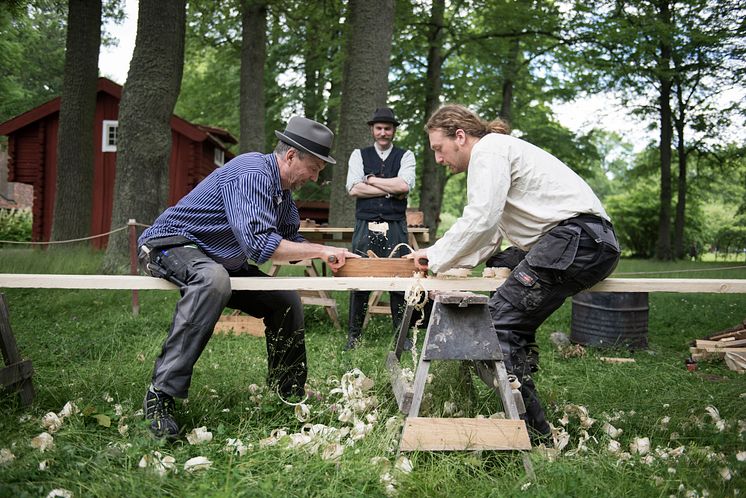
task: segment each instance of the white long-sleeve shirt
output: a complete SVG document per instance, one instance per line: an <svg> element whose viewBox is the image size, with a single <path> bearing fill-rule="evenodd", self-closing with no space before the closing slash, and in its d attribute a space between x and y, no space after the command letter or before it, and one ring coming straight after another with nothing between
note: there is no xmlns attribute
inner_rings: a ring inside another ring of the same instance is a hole
<svg viewBox="0 0 746 498"><path fill-rule="evenodd" d="M610 220L600 201L585 181L558 159L542 149L515 137L493 133L485 136L473 146L468 167L467 190L467 203L462 215L446 233L427 252L430 270L436 273L455 267L475 267L496 251L504 237L520 249L527 250L544 234L562 221L580 214L592 214Z"/></svg>

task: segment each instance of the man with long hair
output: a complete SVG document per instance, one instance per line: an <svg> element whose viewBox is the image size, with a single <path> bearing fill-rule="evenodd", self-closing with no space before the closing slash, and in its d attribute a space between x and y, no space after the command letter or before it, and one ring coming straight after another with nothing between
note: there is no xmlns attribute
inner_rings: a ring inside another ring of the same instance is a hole
<svg viewBox="0 0 746 498"><path fill-rule="evenodd" d="M526 412L523 416L534 440L548 441L551 433L531 375L538 370L538 349L535 336L537 328L569 297L609 276L618 262L620 250L610 219L597 197L585 181L558 159L542 149L509 134L509 127L501 120L487 122L462 105L444 105L432 115L425 126L437 162L446 166L454 173L467 172L467 202L462 215L435 245L410 254L419 268L437 273L456 267L474 267L492 255L488 264L511 268L511 274L489 299L490 314L502 349L506 368L520 380ZM509 241L511 247L496 254L503 240Z"/></svg>

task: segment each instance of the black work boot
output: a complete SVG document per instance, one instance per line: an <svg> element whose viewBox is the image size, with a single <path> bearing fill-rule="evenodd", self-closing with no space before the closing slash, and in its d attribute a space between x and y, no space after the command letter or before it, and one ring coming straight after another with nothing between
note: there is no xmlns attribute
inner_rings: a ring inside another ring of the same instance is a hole
<svg viewBox="0 0 746 498"><path fill-rule="evenodd" d="M151 421L149 428L152 434L158 438L174 439L178 437L180 430L174 416L175 406L175 402L173 397L151 386L146 393L143 405L145 419Z"/></svg>

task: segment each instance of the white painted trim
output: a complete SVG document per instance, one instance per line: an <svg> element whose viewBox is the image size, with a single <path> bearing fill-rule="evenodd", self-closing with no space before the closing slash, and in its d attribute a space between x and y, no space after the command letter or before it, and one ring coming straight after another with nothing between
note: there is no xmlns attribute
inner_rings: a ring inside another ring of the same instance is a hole
<svg viewBox="0 0 746 498"><path fill-rule="evenodd" d="M118 128L118 120L102 120L102 152L117 152L117 145L115 144L113 145L109 144L109 130L112 128Z"/></svg>

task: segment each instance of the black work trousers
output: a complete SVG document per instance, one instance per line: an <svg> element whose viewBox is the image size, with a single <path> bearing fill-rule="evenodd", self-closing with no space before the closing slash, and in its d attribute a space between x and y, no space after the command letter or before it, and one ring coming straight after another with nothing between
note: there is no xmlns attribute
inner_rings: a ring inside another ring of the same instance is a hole
<svg viewBox="0 0 746 498"><path fill-rule="evenodd" d="M303 395L307 372L303 307L297 291L232 291L229 277L249 276L256 277L267 276L255 266L247 264L235 271L228 271L193 245L151 250L149 255L141 255L141 265L146 272L155 276L163 276L179 286L181 297L177 304L170 330L155 363L152 381L154 387L174 397L187 397L194 366L203 351L224 308L229 307L264 320L268 363L267 381L270 387L277 390L282 396ZM152 261L163 271L156 274L146 267Z"/></svg>
<svg viewBox="0 0 746 498"><path fill-rule="evenodd" d="M592 286L607 277L617 265L620 253L616 237L610 224L600 218L587 220L584 227L569 219L548 232L525 254L510 247L502 259L499 254L495 259L513 270L510 275L491 297L489 304L493 325L498 336L508 372L514 374L521 383L521 391L526 407L525 421L533 431L541 435L549 435L550 429L536 391L531 374L538 370L538 348L536 344L536 330L552 313L562 305L566 298Z"/></svg>
<svg viewBox="0 0 746 498"><path fill-rule="evenodd" d="M406 220L388 221L388 230L384 232L369 230L369 221L358 219L353 235L352 246L352 252L367 258L367 251L371 250L379 257L389 257L393 248L402 243L407 243L407 225ZM367 312L370 291L352 291L350 295L349 318L349 331L348 338L352 340L361 338L364 319ZM398 330L404 310L404 292L389 292L392 321L394 331ZM402 257L410 252L406 246L401 246L392 257Z"/></svg>

